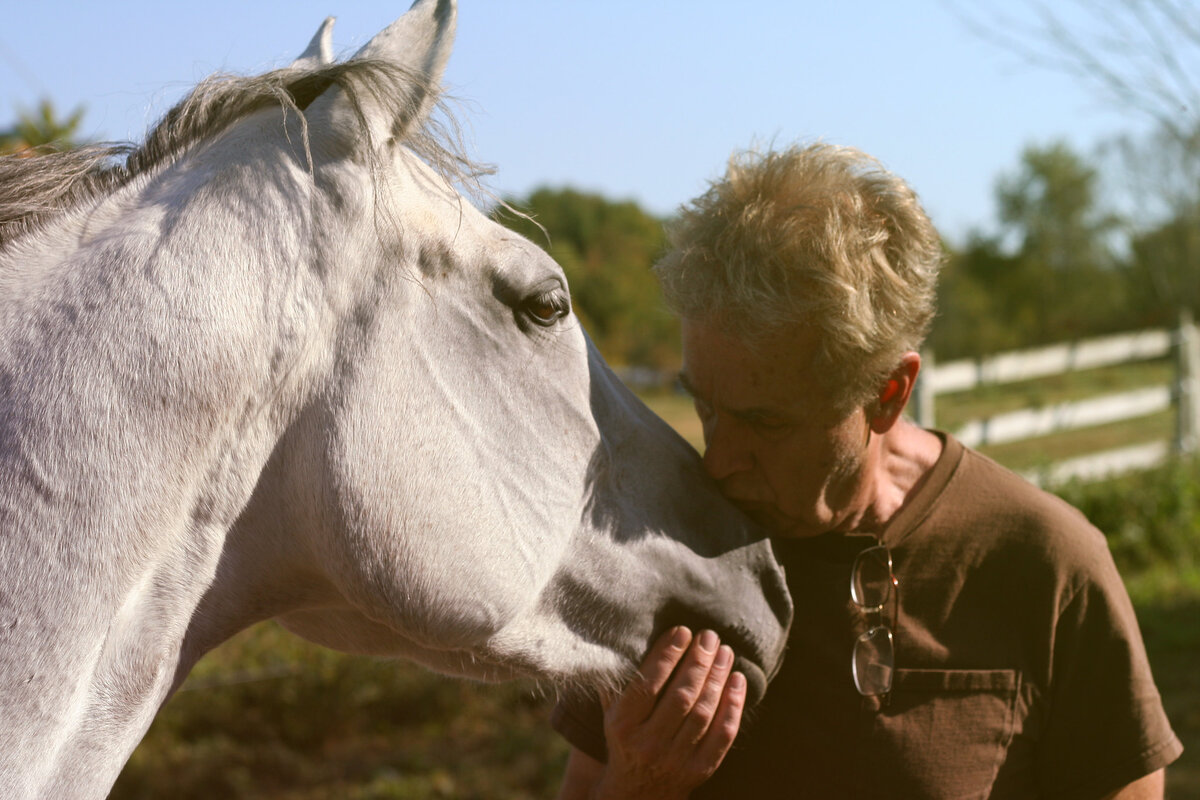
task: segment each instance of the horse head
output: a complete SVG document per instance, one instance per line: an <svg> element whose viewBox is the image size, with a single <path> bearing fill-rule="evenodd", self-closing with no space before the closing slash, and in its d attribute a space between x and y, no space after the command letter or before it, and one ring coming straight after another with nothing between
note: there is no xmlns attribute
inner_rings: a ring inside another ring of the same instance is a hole
<svg viewBox="0 0 1200 800"><path fill-rule="evenodd" d="M242 520L252 540L264 530L306 556L306 592L321 582L327 605L283 612L279 618L294 632L336 648L407 656L440 670L491 679L523 674L557 679L614 681L627 675L655 633L673 622L713 625L737 644L757 691L776 661L789 610L769 546L710 486L692 449L625 389L604 363L573 315L564 272L541 249L477 211L408 145L428 115L453 34L453 4L427 2L416 7L365 46L348 64L388 65L367 77L383 82L395 71L404 82L352 97L343 87L328 88L306 108L321 229L311 252L311 268L339 282L338 328L321 390L285 433Z"/></svg>
<svg viewBox="0 0 1200 800"><path fill-rule="evenodd" d="M59 215L26 214L21 235L0 240L0 401L0 514L9 530L0 543L0 795L89 797L104 794L157 709L202 654L253 622L274 617L300 636L338 649L410 658L443 672L488 680L526 676L561 684L618 685L630 676L654 636L676 622L713 628L733 645L756 699L780 660L791 611L783 576L762 533L722 499L691 448L619 383L579 325L562 269L538 247L488 218L453 187L472 173L430 126L455 27L453 0L422 0L343 64L330 59L328 20L295 65L252 79L201 84L118 169L109 154L93 157L91 181Z"/></svg>

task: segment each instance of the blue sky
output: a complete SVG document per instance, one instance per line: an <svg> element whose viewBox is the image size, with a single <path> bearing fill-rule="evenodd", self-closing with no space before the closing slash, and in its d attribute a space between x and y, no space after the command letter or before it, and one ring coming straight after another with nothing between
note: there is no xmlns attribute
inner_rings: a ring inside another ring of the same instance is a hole
<svg viewBox="0 0 1200 800"><path fill-rule="evenodd" d="M445 82L460 105L472 155L499 168L490 185L499 192L523 194L539 184L568 185L637 201L654 213L667 214L718 175L730 151L757 142L822 139L865 149L914 184L934 220L952 241L960 241L969 229L994 227L993 185L999 173L1015 169L1023 146L1062 138L1086 153L1103 137L1144 127L1139 120L1112 111L1076 81L1033 68L969 35L944 0L809 2L805 0L684 1L460 0L458 39ZM346 56L406 9L409 3L295 0L285 3L132 1L107 4L43 0L13 4L0 35L0 126L47 95L63 113L83 104L85 136L134 140L196 81L213 71L254 72L285 64L303 49L325 15L336 15L335 51Z"/></svg>

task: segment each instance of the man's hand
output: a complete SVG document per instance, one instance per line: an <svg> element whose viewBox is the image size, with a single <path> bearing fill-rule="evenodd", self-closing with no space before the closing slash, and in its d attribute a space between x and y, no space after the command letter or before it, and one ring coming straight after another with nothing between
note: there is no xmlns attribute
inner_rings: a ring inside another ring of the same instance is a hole
<svg viewBox="0 0 1200 800"><path fill-rule="evenodd" d="M680 627L666 632L648 653L638 676L621 695L605 700L605 731L609 758L592 789L592 798L659 799L684 798L714 773L731 746L738 731L746 697L745 676L732 671L733 653L711 630L694 637L688 629Z"/></svg>

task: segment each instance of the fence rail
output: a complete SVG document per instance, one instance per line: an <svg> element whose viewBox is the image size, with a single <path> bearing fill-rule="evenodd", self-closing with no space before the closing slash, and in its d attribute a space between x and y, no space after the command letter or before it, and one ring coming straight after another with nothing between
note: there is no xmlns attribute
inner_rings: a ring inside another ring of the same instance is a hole
<svg viewBox="0 0 1200 800"><path fill-rule="evenodd" d="M1000 354L980 360L961 360L938 365L933 376L934 393L947 393L972 389L981 386L1015 382L1075 371L1163 357L1170 353L1173 342L1173 333L1164 328Z"/></svg>
<svg viewBox="0 0 1200 800"><path fill-rule="evenodd" d="M1172 407L1172 391L1170 386L1162 385L1116 394L1106 395L1075 402L1064 402L1041 408L1029 408L985 418L972 420L955 432L955 436L971 447L1014 442L1060 432L1074 430L1142 417L1168 410Z"/></svg>
<svg viewBox="0 0 1200 800"><path fill-rule="evenodd" d="M1043 470L1025 473L1028 478L1048 486L1075 479L1092 480L1163 463L1170 452L1195 453L1200 445L1200 336L1189 312L1182 313L1176 330L1156 329L1004 353L977 360L964 360L936 364L928 353L918 382L913 412L919 425L936 428L935 396L1094 368L1165 357L1174 353L1176 369L1173 383L1021 410L970 420L953 433L970 447L1007 443L1148 416L1175 408L1177 424L1173 441L1150 441L1058 462Z"/></svg>

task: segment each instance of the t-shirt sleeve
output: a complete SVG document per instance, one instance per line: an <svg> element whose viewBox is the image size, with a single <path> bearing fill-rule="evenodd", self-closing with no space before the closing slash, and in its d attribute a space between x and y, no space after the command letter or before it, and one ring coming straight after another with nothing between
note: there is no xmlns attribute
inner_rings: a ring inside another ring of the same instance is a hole
<svg viewBox="0 0 1200 800"><path fill-rule="evenodd" d="M1173 762L1183 750L1170 726L1155 685L1132 605L1106 547L1101 542L1090 555L1080 580L1065 597L1055 629L1051 680L1038 770L1045 796L1069 799L1101 797Z"/></svg>
<svg viewBox="0 0 1200 800"><path fill-rule="evenodd" d="M565 694L552 710L550 720L551 726L573 746L600 762L607 762L607 752L603 724L603 710L597 697L590 693Z"/></svg>

